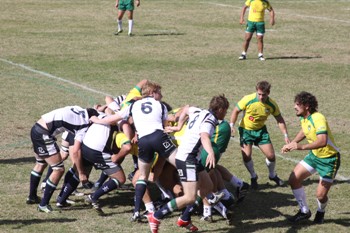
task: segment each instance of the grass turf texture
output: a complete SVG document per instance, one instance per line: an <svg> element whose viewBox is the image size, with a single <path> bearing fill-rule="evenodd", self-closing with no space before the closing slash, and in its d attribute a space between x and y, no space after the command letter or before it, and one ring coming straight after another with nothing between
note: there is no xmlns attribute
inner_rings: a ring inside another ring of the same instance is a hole
<svg viewBox="0 0 350 233"><path fill-rule="evenodd" d="M350 224L348 199L350 170L348 137L350 120L347 102L349 95L349 65L350 57L349 36L350 22L350 1L270 1L276 12L276 25L272 27L268 25L265 40L265 62L258 62L256 40L252 38L247 61L238 61L244 34L244 27L239 24L239 13L244 1L159 1L155 0L143 1L135 11L134 38L127 37L127 19L124 19L124 33L117 36L112 35L116 28L116 12L113 1L63 1L3 0L0 9L0 101L1 105L0 124L0 204L0 232L65 232L148 232L149 228L147 224L130 223L133 191L121 190L101 198L101 203L107 217L99 217L78 197L71 197L77 201L73 209L50 215L36 212L36 206L26 206L25 201L28 192L30 171L35 164L29 136L30 128L40 115L56 108L69 105L91 106L95 103L102 103L106 94L115 95L125 93L140 80L145 78L161 83L165 100L175 108L187 103L206 108L212 95L223 93L229 98L231 105L227 118L234 105L242 96L253 92L256 81L265 79L272 83L271 97L277 101L289 128L290 136L301 130L293 108L294 95L303 89L315 94L319 102L319 109L327 118L338 145L342 150L342 164L335 184L330 191L325 224L319 227L309 223L290 225L285 218L296 213L297 207L289 187L276 188L268 180L268 175L262 154L257 149L252 152L262 190L249 192L245 201L234 208L233 225L229 226L218 216L214 216L215 222L210 224L200 222L198 217L193 216L193 222L205 232L346 232ZM237 140L233 139L220 163L249 183L249 176L241 161ZM295 163L306 155L306 151L277 156L277 171L280 177L286 180ZM313 175L305 184L309 204L314 214L316 209L315 190L319 178ZM283 138L272 118L267 123L277 154L283 143ZM176 212L161 223L161 232L184 232L174 225L180 212ZM122 163L127 173L132 170L131 161L130 156ZM61 82L61 78L92 89L83 88L68 82ZM93 171L92 181L97 180L98 172ZM51 201L54 206L55 193Z"/></svg>

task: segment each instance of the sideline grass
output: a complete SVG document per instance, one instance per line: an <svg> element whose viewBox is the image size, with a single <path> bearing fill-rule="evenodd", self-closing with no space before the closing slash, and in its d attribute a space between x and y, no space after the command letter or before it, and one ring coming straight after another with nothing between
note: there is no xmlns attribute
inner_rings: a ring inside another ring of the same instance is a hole
<svg viewBox="0 0 350 233"><path fill-rule="evenodd" d="M148 232L148 224L133 224L128 222L132 208L132 190L122 190L102 198L102 207L108 215L103 218L97 216L76 196L77 205L71 210L51 215L39 214L33 206L26 206L25 201L28 192L29 174L34 162L29 135L30 128L40 115L58 107L75 104L85 107L104 100L104 96L46 76L51 75L68 80L104 93L117 94L125 93L141 79L146 78L159 82L163 87L164 100L176 107L189 103L205 108L212 95L223 93L230 99L231 108L243 95L254 92L254 84L264 78L272 83L271 97L277 100L289 127L290 134L294 135L300 128L293 109L293 98L298 91L305 90L315 93L319 101L319 110L327 117L337 143L342 150L342 164L337 181L329 194L330 200L326 215L326 222L322 227L305 224L293 226L284 219L293 214L297 207L289 187L275 188L269 183L263 157L258 150L254 150L254 160L262 189L257 192L250 192L246 200L235 207L234 226L228 226L217 215L213 224L202 223L196 215L192 220L205 232L346 232L350 225L348 195L349 191L350 163L348 157L350 147L348 142L350 119L346 100L349 95L350 49L348 45L350 26L350 1L270 1L277 13L277 22L274 27L268 26L265 41L265 56L269 59L264 63L256 60L256 39L252 40L247 61L241 62L237 59L241 51L244 28L238 24L239 12L243 2L221 1L142 1L140 6L135 12L135 36L130 38L123 34L114 37L116 11L111 1L92 1L2 0L0 11L0 58L30 67L32 71L0 60L0 129L0 205L0 232L65 232ZM237 175L248 182L249 177L242 163L237 142L233 139L221 162ZM295 164L294 160L301 160L306 152L295 152L278 159L277 173L286 180ZM316 207L314 194L317 183L317 176L313 176L305 183L310 206L314 214ZM270 118L268 125L276 151L282 147L283 139L274 121ZM162 222L161 232L185 232L175 226L178 212ZM132 170L129 157L123 165L127 173ZM96 179L98 173L94 171L92 180Z"/></svg>

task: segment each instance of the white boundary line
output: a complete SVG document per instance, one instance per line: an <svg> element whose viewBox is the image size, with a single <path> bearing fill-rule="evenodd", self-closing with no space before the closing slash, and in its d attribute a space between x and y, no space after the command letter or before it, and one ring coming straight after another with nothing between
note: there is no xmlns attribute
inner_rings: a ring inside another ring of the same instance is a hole
<svg viewBox="0 0 350 233"><path fill-rule="evenodd" d="M110 95L110 94L99 91L88 87L65 79L60 77L55 76L45 72L37 70L28 66L21 64L16 63L2 58L0 58L0 62L1 61L8 64L19 67L37 74L53 79L70 84L91 92L104 95Z"/></svg>
<svg viewBox="0 0 350 233"><path fill-rule="evenodd" d="M11 65L16 66L29 71L43 76L73 85L81 88L85 90L104 95L109 95L109 94L93 89L77 83L70 81L60 77L55 76L45 72L37 70L25 65L16 63L2 58L0 58L0 61ZM276 156L285 160L297 163L300 161L286 156L282 156L281 154L277 153L275 153ZM342 174L341 176L338 172L337 177L341 180L350 180L350 178L344 177ZM232 140L236 142L239 142L239 140L235 138L231 139ZM255 149L259 149L259 148L254 146L253 148Z"/></svg>
<svg viewBox="0 0 350 233"><path fill-rule="evenodd" d="M290 14L281 12L277 12L277 14L285 15L290 16L304 18L309 18L319 20L328 21L332 21L346 23L350 23L350 21L348 20L343 20L331 18L324 17L318 16L301 15L299 14ZM205 4L218 6L223 7L229 7L237 9L242 9L242 7L241 7L230 5L218 3L206 2L200 2L201 4Z"/></svg>

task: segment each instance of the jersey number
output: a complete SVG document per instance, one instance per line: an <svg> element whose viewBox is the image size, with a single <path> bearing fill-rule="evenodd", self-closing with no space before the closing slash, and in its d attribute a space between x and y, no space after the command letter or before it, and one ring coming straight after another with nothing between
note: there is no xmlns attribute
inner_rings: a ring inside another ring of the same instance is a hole
<svg viewBox="0 0 350 233"><path fill-rule="evenodd" d="M71 107L71 111L78 115L82 115L83 117L84 119L85 117L85 111L77 111L76 109L72 108Z"/></svg>
<svg viewBox="0 0 350 233"><path fill-rule="evenodd" d="M141 110L144 114L148 114L152 112L152 103L150 102L144 102L146 103L142 103L141 106Z"/></svg>
<svg viewBox="0 0 350 233"><path fill-rule="evenodd" d="M197 115L189 124L189 129L191 129L195 123L195 122L199 117L199 115Z"/></svg>

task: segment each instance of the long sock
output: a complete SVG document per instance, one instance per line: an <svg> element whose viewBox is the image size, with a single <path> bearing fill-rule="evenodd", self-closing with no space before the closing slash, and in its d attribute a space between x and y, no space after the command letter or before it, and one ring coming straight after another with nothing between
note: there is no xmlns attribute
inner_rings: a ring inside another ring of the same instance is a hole
<svg viewBox="0 0 350 233"><path fill-rule="evenodd" d="M118 20L118 31L122 30L122 20Z"/></svg>
<svg viewBox="0 0 350 233"><path fill-rule="evenodd" d="M95 187L99 187L98 188L102 186L102 184L106 181L109 176L107 175L103 172L102 171L99 178L95 183Z"/></svg>
<svg viewBox="0 0 350 233"><path fill-rule="evenodd" d="M321 212L325 212L325 209L328 203L328 201L324 202L326 203L321 203L317 198L318 210L316 211Z"/></svg>
<svg viewBox="0 0 350 233"><path fill-rule="evenodd" d="M132 155L133 162L134 166L134 170L137 170L138 168L138 156L134 155Z"/></svg>
<svg viewBox="0 0 350 233"><path fill-rule="evenodd" d="M293 189L292 191L299 205L301 212L306 213L309 211L309 208L306 201L306 197L305 192L303 187L302 187L298 189Z"/></svg>
<svg viewBox="0 0 350 233"><path fill-rule="evenodd" d="M71 168L66 172L63 183L62 188L58 196L60 197L58 198L62 197L64 189L64 188L69 180L75 175L75 172L73 168ZM77 179L77 176L76 177ZM79 179L78 180L79 182Z"/></svg>
<svg viewBox="0 0 350 233"><path fill-rule="evenodd" d="M92 200L96 201L97 200L103 195L109 192L118 188L120 183L117 179L112 178L102 185L96 192L92 194Z"/></svg>
<svg viewBox="0 0 350 233"><path fill-rule="evenodd" d="M128 32L129 34L132 33L133 25L133 20L128 20Z"/></svg>
<svg viewBox="0 0 350 233"><path fill-rule="evenodd" d="M136 182L135 189L135 206L134 213L137 212L139 212L141 207L142 199L145 193L147 186L147 182L144 180L139 180Z"/></svg>
<svg viewBox="0 0 350 233"><path fill-rule="evenodd" d="M166 215L169 213L170 213L177 209L177 207L175 199L170 200L167 204L162 206L159 210L154 213L154 217L157 219L161 219Z"/></svg>
<svg viewBox="0 0 350 233"><path fill-rule="evenodd" d="M209 205L210 206L204 205L203 206L203 216L205 217L213 215L212 214L211 210L211 206Z"/></svg>
<svg viewBox="0 0 350 233"><path fill-rule="evenodd" d="M30 179L30 183L29 198L33 199L37 197L37 191L40 181L42 174L43 173L39 173L33 170L31 172Z"/></svg>
<svg viewBox="0 0 350 233"><path fill-rule="evenodd" d="M235 176L232 176L231 180L230 181L231 184L236 187L241 187L243 183L244 182Z"/></svg>
<svg viewBox="0 0 350 233"><path fill-rule="evenodd" d="M253 160L248 161L250 162L245 162L244 164L247 169L249 172L251 176L251 178L256 178L257 176L254 169L254 165Z"/></svg>
<svg viewBox="0 0 350 233"><path fill-rule="evenodd" d="M57 184L52 183L50 179L48 179L46 183L46 185L43 197L40 203L40 206L44 206L48 205L51 198L57 186Z"/></svg>
<svg viewBox="0 0 350 233"><path fill-rule="evenodd" d="M269 171L269 176L270 178L274 178L276 176L275 167L276 162L274 160L273 162L268 160L266 157L265 161Z"/></svg>
<svg viewBox="0 0 350 233"><path fill-rule="evenodd" d="M62 204L66 202L68 198L74 191L78 186L80 182L78 177L76 175L72 175L66 182L64 186L63 186L59 195L57 199L58 199L58 202Z"/></svg>
<svg viewBox="0 0 350 233"><path fill-rule="evenodd" d="M45 177L42 182L46 182L47 180L50 176L53 170L50 165L49 167L48 165L48 169Z"/></svg>

